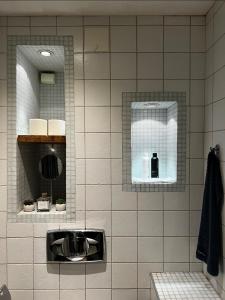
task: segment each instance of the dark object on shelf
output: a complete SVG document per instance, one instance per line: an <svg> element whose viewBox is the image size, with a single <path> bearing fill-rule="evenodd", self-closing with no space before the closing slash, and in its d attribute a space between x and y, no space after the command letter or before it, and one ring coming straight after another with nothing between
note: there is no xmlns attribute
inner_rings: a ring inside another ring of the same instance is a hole
<svg viewBox="0 0 225 300"><path fill-rule="evenodd" d="M54 179L58 177L59 176L58 163L58 158L54 155L45 155L41 160L41 164L42 176L47 179Z"/></svg>
<svg viewBox="0 0 225 300"><path fill-rule="evenodd" d="M157 153L153 153L153 157L151 159L151 177L154 178L158 178L159 176L159 160L157 156Z"/></svg>
<svg viewBox="0 0 225 300"><path fill-rule="evenodd" d="M100 262L104 261L105 257L105 235L104 230L94 229L89 230L51 230L47 232L47 261L74 263L91 262Z"/></svg>
<svg viewBox="0 0 225 300"><path fill-rule="evenodd" d="M18 143L34 143L57 144L65 144L66 142L66 137L64 136L53 136L35 135L18 135L17 139Z"/></svg>
<svg viewBox="0 0 225 300"><path fill-rule="evenodd" d="M223 253L222 248L222 212L223 200L224 196L222 179L220 167L220 161L218 156L219 150L218 145L217 148L211 148L208 157L205 185L204 191L202 211L200 228L199 232L198 243L196 253L196 257L207 264L207 272L213 276L217 276L219 272L219 263L222 258Z"/></svg>

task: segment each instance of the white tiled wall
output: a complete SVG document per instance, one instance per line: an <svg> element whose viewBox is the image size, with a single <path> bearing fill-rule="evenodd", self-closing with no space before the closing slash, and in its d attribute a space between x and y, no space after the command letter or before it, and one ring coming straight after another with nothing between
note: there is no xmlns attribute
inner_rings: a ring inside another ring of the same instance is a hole
<svg viewBox="0 0 225 300"><path fill-rule="evenodd" d="M6 87L7 83L6 54L6 34L55 34L74 35L75 86L76 141L77 155L76 224L6 224L6 213L7 159L5 150L1 150L0 165L1 172L0 187L1 234L0 239L0 280L10 288L13 300L23 299L38 300L45 298L63 300L72 299L92 300L96 299L129 300L146 300L150 298L150 288L149 271L201 270L201 264L194 259L193 250L195 246L199 214L195 213L201 209L203 174L203 148L201 144L203 131L204 57L204 18L196 16L169 17L155 16L103 17L18 17L0 18L1 45L0 53L0 134L3 141L7 133L7 120L6 116L7 102ZM122 117L121 91L187 91L187 109L191 118L187 130L187 184L185 193L134 193L122 192L121 183L122 153L121 149ZM64 227L96 227L105 228L107 237L107 263L83 266L45 265L44 240L47 228ZM16 244L24 255L19 256L11 246Z"/></svg>
<svg viewBox="0 0 225 300"><path fill-rule="evenodd" d="M205 139L204 148L205 168L206 166L206 161L210 146L219 144L220 146L221 169L224 178L225 162L224 150L225 146L224 142L225 138L225 125L224 121L225 105L224 73L225 69L225 6L223 1L218 1L209 12L206 19L207 23L206 28L206 44L207 48L206 55L206 75L205 98ZM225 298L225 275L221 262L220 275L216 278L210 278L213 284L224 300ZM224 233L225 226L224 209L222 214L223 218L223 245L225 240ZM225 182L223 179L223 183L225 187ZM224 264L224 257L223 262Z"/></svg>

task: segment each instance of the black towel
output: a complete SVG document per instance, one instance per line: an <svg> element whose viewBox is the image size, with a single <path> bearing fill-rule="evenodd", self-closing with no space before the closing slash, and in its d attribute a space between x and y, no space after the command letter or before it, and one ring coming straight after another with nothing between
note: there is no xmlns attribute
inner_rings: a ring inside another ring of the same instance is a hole
<svg viewBox="0 0 225 300"><path fill-rule="evenodd" d="M196 253L196 257L207 264L207 272L213 276L217 276L219 272L219 262L222 255L222 224L221 215L223 200L223 189L221 173L220 168L220 162L214 150L211 150L208 156L207 168L203 201L201 220L197 249Z"/></svg>
<svg viewBox="0 0 225 300"><path fill-rule="evenodd" d="M42 175L47 179L54 179L58 177L59 176L58 165L57 157L54 155L46 155L46 156L42 158L41 162L42 166Z"/></svg>

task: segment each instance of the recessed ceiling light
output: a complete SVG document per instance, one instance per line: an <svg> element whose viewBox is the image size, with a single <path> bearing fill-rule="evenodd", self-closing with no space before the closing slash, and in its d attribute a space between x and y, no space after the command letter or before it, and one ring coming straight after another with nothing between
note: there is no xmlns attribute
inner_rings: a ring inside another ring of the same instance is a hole
<svg viewBox="0 0 225 300"><path fill-rule="evenodd" d="M39 53L43 56L48 57L54 54L52 51L48 50L39 50Z"/></svg>

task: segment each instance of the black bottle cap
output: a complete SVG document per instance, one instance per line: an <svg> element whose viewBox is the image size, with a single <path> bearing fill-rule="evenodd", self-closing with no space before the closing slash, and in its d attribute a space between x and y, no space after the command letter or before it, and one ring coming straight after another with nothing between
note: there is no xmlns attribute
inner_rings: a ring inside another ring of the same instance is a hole
<svg viewBox="0 0 225 300"><path fill-rule="evenodd" d="M157 157L157 153L153 153L153 157Z"/></svg>

